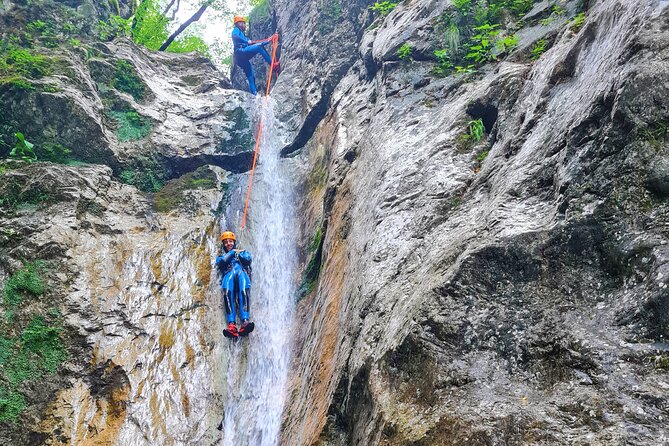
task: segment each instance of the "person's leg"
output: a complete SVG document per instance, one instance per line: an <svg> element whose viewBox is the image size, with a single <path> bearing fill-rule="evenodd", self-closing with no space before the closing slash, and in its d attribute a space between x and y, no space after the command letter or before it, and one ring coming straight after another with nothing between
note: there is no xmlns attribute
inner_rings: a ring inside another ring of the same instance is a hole
<svg viewBox="0 0 669 446"><path fill-rule="evenodd" d="M249 89L252 94L255 95L257 94L257 88L255 83L254 72L249 58L245 55L236 55L235 60L236 64L241 68L247 77L249 84ZM238 53L243 50L237 50Z"/></svg>
<svg viewBox="0 0 669 446"><path fill-rule="evenodd" d="M255 44L245 47L247 48L237 49L237 53L251 56L252 57L255 55L260 54L267 63L271 65L271 57L262 44Z"/></svg>
<svg viewBox="0 0 669 446"><path fill-rule="evenodd" d="M239 289L238 293L239 299L238 303L239 307L240 318L244 323L250 319L250 305L251 283L250 279L246 272L242 270L238 276L238 281Z"/></svg>
<svg viewBox="0 0 669 446"><path fill-rule="evenodd" d="M234 275L232 271L229 271L224 277L222 281L222 286L225 308L227 320L228 323L236 323L236 315L234 297L233 290L234 292Z"/></svg>

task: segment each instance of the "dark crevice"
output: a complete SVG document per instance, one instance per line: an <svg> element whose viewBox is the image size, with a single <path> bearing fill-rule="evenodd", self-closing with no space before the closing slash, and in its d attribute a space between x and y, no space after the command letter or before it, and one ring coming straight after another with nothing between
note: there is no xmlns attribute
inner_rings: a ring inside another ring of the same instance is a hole
<svg viewBox="0 0 669 446"><path fill-rule="evenodd" d="M329 108L331 96L334 88L327 84L323 87L320 99L308 114L301 128L292 143L284 147L281 151L281 156L286 157L296 152L306 145L313 135L319 123L321 122Z"/></svg>
<svg viewBox="0 0 669 446"><path fill-rule="evenodd" d="M344 77L359 58L357 52L353 53L347 62L332 70L321 88L321 96L319 100L309 112L306 117L297 135L291 143L284 147L281 151L281 156L286 157L298 151L306 145L313 135L316 129L325 116L331 105L331 98L340 81ZM363 27L357 32L355 49L357 47L362 36Z"/></svg>
<svg viewBox="0 0 669 446"><path fill-rule="evenodd" d="M490 134L492 131L498 117L498 108L492 104L477 101L470 104L467 108L467 113L474 119L481 119L485 128L486 133Z"/></svg>
<svg viewBox="0 0 669 446"><path fill-rule="evenodd" d="M252 166L253 156L253 152L249 151L233 155L219 155L205 154L187 158L167 158L165 161L171 174L171 179L179 177L187 173L194 171L200 167L207 165L212 165L220 167L227 171L234 173L242 173L250 170Z"/></svg>
<svg viewBox="0 0 669 446"><path fill-rule="evenodd" d="M498 107L489 102L475 101L467 106L467 113L474 119L481 119L486 133L488 136L488 147L492 147L495 143L497 139L497 131L496 124L498 117Z"/></svg>
<svg viewBox="0 0 669 446"><path fill-rule="evenodd" d="M253 151L245 151L233 155L213 154L203 154L186 158L180 157L166 157L161 155L145 156L139 156L128 160L120 165L121 167L113 172L118 180L127 184L133 185L143 192L156 192L161 189L164 184L171 180L179 178L186 174L193 172L202 167L211 165L219 167L231 173L241 173L249 171L252 167Z"/></svg>

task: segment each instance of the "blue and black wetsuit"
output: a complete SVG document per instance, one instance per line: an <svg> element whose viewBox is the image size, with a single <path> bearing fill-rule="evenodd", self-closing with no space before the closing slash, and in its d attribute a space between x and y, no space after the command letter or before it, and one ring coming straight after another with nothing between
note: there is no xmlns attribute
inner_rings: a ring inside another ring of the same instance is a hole
<svg viewBox="0 0 669 446"><path fill-rule="evenodd" d="M256 54L261 54L267 63L271 65L272 59L261 43L255 44L249 44L249 40L241 29L235 26L232 32L232 37L234 52L234 58L235 62L244 72L248 79L250 92L255 95L257 94L257 88L255 82L253 69L250 61Z"/></svg>
<svg viewBox="0 0 669 446"><path fill-rule="evenodd" d="M223 290L226 314L228 323L235 323L238 309L241 321L244 322L250 319L250 302L251 281L247 272L250 270L252 259L250 254L246 251L238 251L232 250L216 258L216 264L223 275L221 285Z"/></svg>

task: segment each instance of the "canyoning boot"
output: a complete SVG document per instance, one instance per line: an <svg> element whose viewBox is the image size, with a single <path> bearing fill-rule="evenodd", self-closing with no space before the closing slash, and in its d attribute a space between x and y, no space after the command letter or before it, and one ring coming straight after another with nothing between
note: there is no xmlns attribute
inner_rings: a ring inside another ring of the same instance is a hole
<svg viewBox="0 0 669 446"><path fill-rule="evenodd" d="M242 325L239 330L239 335L242 336L246 336L254 330L255 326L254 322L244 321Z"/></svg>
<svg viewBox="0 0 669 446"><path fill-rule="evenodd" d="M226 329L222 330L225 337L230 338L238 338L239 336L239 332L235 323L231 322Z"/></svg>

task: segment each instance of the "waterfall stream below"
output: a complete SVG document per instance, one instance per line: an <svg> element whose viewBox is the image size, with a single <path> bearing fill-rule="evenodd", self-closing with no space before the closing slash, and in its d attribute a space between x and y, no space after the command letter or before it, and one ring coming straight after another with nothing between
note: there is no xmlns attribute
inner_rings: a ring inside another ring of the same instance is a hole
<svg viewBox="0 0 669 446"><path fill-rule="evenodd" d="M264 100L261 108L264 128L261 139L259 159L253 186L248 225L241 237L241 248L249 250L253 256L251 315L257 327L249 337L229 342L224 353L228 367L225 381L227 385L223 430L224 446L241 444L271 446L278 444L289 358L290 328L293 315L295 289L294 276L296 254L293 224L294 195L289 172L291 163L280 158L281 132L273 112L273 102ZM233 199L234 221L238 221L243 201ZM241 188L245 194L246 183Z"/></svg>

